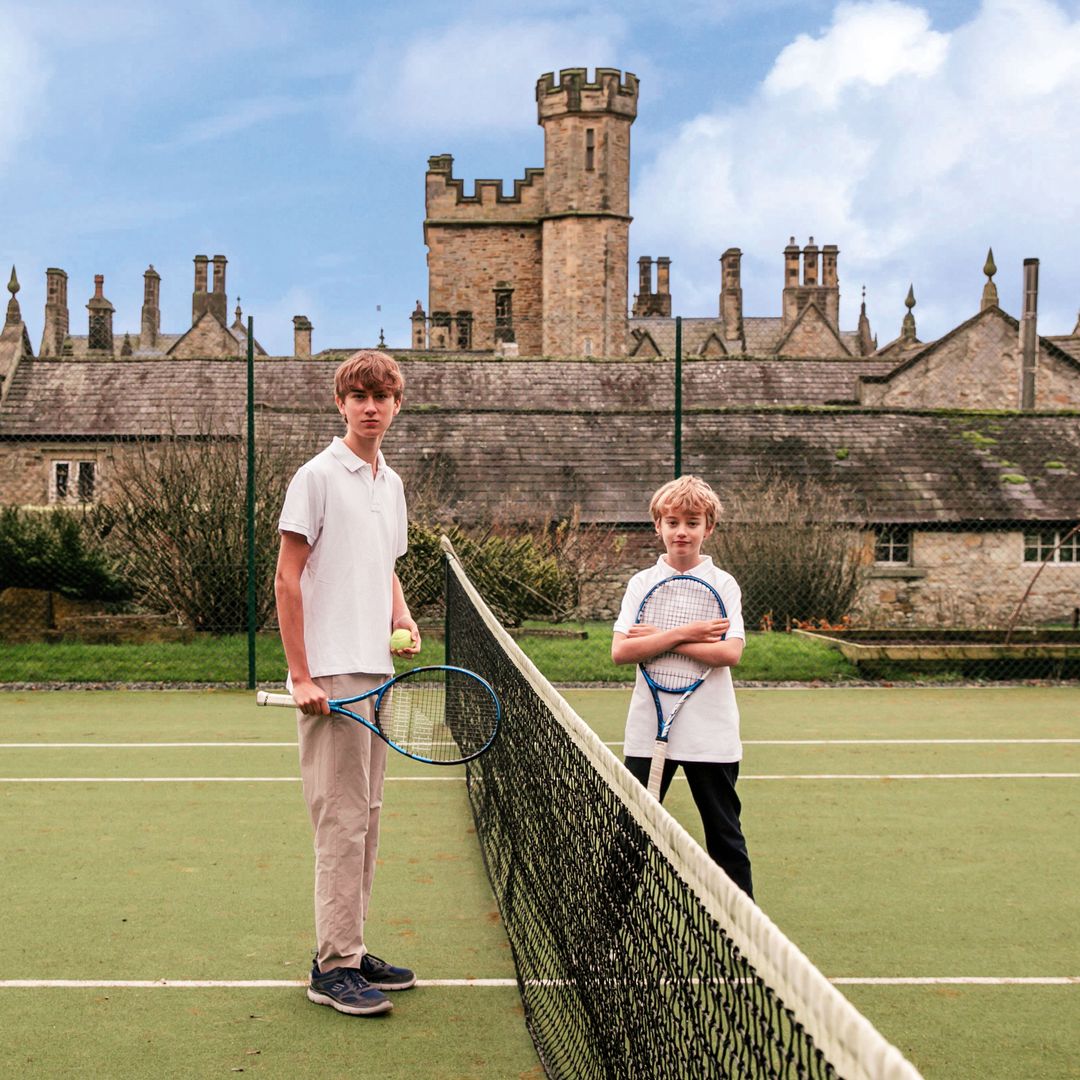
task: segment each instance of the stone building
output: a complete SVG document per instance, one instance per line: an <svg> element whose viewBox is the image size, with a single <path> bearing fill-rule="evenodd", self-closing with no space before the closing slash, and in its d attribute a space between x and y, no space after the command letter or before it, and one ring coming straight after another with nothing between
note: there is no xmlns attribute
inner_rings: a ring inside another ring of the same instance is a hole
<svg viewBox="0 0 1080 1080"><path fill-rule="evenodd" d="M1080 538L1069 532L1080 520L1080 321L1070 334L1042 336L1037 327L1038 261L1027 260L1020 316L1000 308L992 254L971 276L971 305L937 341L919 339L914 286L898 309L899 333L879 348L864 308L854 329L839 326L838 246L789 243L783 251L784 281L778 316L744 314L739 248L723 252L717 314L683 320L682 419L676 436L670 259L641 256L632 308L628 293L629 133L637 108L637 79L612 69L572 69L538 81L538 118L545 131L545 168L529 170L506 196L499 181L480 181L468 196L445 154L429 161L424 235L428 246L429 308L412 313L412 349L395 350L407 379L406 406L390 432L385 449L414 495L442 519L469 524L549 522L570 517L618 529L630 537L628 563L591 600L593 613L609 614L625 574L650 543L649 494L673 474L680 440L682 471L704 474L728 502L766 477L842 493L848 521L864 532L871 566L857 609L878 624L958 625L1005 621L1038 572L1024 621L1068 620L1080 603ZM160 278L149 268L139 331L118 332L102 279L95 283L84 336L72 336L64 271L50 270L39 356L19 308L14 270L0 343L0 505L51 506L107 500L110 475L135 439L164 437L240 439L244 429L246 332L239 314L227 325L224 258L198 256L190 329L173 335L160 332ZM259 441L290 446L299 457L324 445L341 424L330 397L333 369L347 351L312 352L312 323L298 314L291 357L267 357L256 342L255 411Z"/></svg>

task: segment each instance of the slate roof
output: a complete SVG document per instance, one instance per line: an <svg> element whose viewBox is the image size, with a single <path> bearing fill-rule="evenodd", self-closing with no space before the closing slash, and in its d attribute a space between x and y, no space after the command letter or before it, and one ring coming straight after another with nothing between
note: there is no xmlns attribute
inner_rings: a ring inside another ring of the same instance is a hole
<svg viewBox="0 0 1080 1080"><path fill-rule="evenodd" d="M746 356L769 357L776 354L777 347L784 337L782 317L743 317L743 328ZM683 357L699 354L712 333L723 341L723 321L718 318L682 318ZM673 317L630 317L629 326L631 333L636 329L648 332L664 356L675 356L675 321ZM840 331L839 337L854 358L859 356L858 331ZM737 343L724 343L733 352L739 347ZM633 338L629 342L632 349Z"/></svg>
<svg viewBox="0 0 1080 1080"><path fill-rule="evenodd" d="M683 470L707 476L724 497L764 476L807 477L848 492L854 518L872 521L950 525L1023 521L1066 522L1080 519L1080 414L891 411L820 405L830 394L846 395L857 372L881 361L730 361L696 361L685 365ZM507 360L483 363L406 359L407 403L385 440L386 455L410 483L432 475L453 498L455 512L465 520L521 520L541 514L566 515L576 506L585 520L644 524L650 492L673 474L672 362L576 363ZM20 363L0 416L0 440L113 439L174 431L192 436L210 430L239 436L244 432L246 366L233 360L119 361L28 360ZM259 439L290 447L298 461L324 446L342 427L330 396L333 361L262 360L255 366Z"/></svg>

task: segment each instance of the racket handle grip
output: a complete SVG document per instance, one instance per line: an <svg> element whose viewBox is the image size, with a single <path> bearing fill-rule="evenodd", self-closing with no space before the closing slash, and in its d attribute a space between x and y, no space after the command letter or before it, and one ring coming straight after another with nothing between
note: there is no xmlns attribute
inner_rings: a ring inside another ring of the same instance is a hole
<svg viewBox="0 0 1080 1080"><path fill-rule="evenodd" d="M647 788L650 794L659 801L667 748L666 741L657 740L654 745Z"/></svg>
<svg viewBox="0 0 1080 1080"><path fill-rule="evenodd" d="M275 706L296 707L294 700L290 694L271 693L264 691L258 691L256 697L257 704L261 706Z"/></svg>

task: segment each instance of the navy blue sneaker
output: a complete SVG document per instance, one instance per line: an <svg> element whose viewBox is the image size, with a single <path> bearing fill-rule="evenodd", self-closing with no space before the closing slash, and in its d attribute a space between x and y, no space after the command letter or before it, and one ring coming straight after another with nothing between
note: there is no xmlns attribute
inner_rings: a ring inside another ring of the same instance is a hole
<svg viewBox="0 0 1080 1080"><path fill-rule="evenodd" d="M365 980L376 990L385 991L405 990L414 986L416 981L415 974L409 969L394 966L369 953L365 953L361 960L359 971Z"/></svg>
<svg viewBox="0 0 1080 1080"><path fill-rule="evenodd" d="M393 1006L388 998L366 980L358 969L341 967L322 972L314 963L306 996L314 1003L329 1006L342 1013L353 1015L376 1015L390 1011Z"/></svg>

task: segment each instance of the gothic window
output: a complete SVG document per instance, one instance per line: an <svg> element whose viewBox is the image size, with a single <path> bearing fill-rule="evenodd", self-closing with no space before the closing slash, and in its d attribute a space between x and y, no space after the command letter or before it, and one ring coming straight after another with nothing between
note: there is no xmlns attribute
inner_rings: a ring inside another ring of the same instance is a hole
<svg viewBox="0 0 1080 1080"><path fill-rule="evenodd" d="M595 167L595 130L589 127L585 132L585 167L586 171L594 171Z"/></svg>
<svg viewBox="0 0 1080 1080"><path fill-rule="evenodd" d="M457 348L463 350L468 350L472 348L472 312L467 310L457 311L456 317L457 339Z"/></svg>
<svg viewBox="0 0 1080 1080"><path fill-rule="evenodd" d="M496 342L511 342L515 341L513 325L513 288L504 286L497 286L494 291L495 299L495 326L494 337Z"/></svg>

